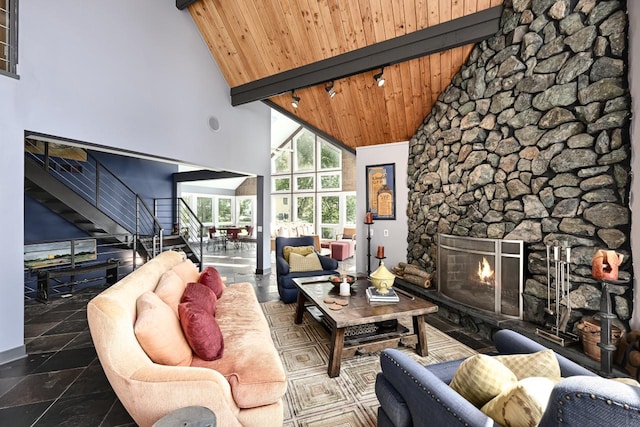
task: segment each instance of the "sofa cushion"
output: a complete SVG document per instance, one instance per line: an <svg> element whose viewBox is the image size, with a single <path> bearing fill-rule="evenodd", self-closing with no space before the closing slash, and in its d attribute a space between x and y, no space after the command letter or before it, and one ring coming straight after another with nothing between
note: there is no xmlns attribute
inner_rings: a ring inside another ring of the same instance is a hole
<svg viewBox="0 0 640 427"><path fill-rule="evenodd" d="M196 282L190 282L187 286L179 303L192 303L201 305L207 312L215 316L215 309L217 298L213 290L207 286Z"/></svg>
<svg viewBox="0 0 640 427"><path fill-rule="evenodd" d="M554 352L550 348L536 352L527 354L514 354L493 356L511 370L519 380L530 377L545 377L555 379L561 377L561 373L559 364Z"/></svg>
<svg viewBox="0 0 640 427"><path fill-rule="evenodd" d="M197 282L200 275L200 272L197 266L189 259L185 259L184 261L172 267L171 271L172 270L180 276L185 284L191 282Z"/></svg>
<svg viewBox="0 0 640 427"><path fill-rule="evenodd" d="M503 391L508 389L517 382L517 378L513 372L503 364L494 358L483 354L479 354L470 357L460 364L451 382L450 387L457 392L472 404L479 408L485 404Z"/></svg>
<svg viewBox="0 0 640 427"><path fill-rule="evenodd" d="M152 361L159 364L174 366L189 366L192 362L192 351L184 335L179 321L169 306L164 302L153 291L147 291L139 296L136 301L136 307L137 315L134 326L134 332L140 345Z"/></svg>
<svg viewBox="0 0 640 427"><path fill-rule="evenodd" d="M316 253L314 252L304 255L299 254L292 252L290 255L290 272L298 272L319 271L323 270L322 265Z"/></svg>
<svg viewBox="0 0 640 427"><path fill-rule="evenodd" d="M217 302L216 317L224 338L225 346L224 356L218 360L205 361L195 355L191 366L206 367L216 370L226 377L231 387L231 392L235 402L241 408L251 408L276 403L282 398L286 390L286 377L281 360L271 338L269 326L258 302L252 285L248 283L236 283L227 287L223 296Z"/></svg>
<svg viewBox="0 0 640 427"><path fill-rule="evenodd" d="M178 315L178 305L183 294L187 283L183 281L181 277L174 271L169 270L162 274L155 289L155 293L172 309L177 317Z"/></svg>
<svg viewBox="0 0 640 427"><path fill-rule="evenodd" d="M512 427L528 427L538 425L547 406L552 390L559 378L553 379L545 377L535 377L531 376L521 380L508 389L504 391L490 401L481 408L482 412L490 417L499 424Z"/></svg>
<svg viewBox="0 0 640 427"><path fill-rule="evenodd" d="M181 325L187 340L191 348L196 355L203 360L210 361L218 359L222 357L224 349L224 342L222 334L218 324L212 313L207 311L202 305L191 302L179 304L178 308Z"/></svg>
<svg viewBox="0 0 640 427"><path fill-rule="evenodd" d="M198 282L210 288L215 294L218 299L221 297L225 287L224 281L216 268L209 266L201 273L199 277Z"/></svg>
<svg viewBox="0 0 640 427"><path fill-rule="evenodd" d="M290 253L294 253L302 255L307 255L315 252L314 246L283 246L283 256L287 263L290 263Z"/></svg>

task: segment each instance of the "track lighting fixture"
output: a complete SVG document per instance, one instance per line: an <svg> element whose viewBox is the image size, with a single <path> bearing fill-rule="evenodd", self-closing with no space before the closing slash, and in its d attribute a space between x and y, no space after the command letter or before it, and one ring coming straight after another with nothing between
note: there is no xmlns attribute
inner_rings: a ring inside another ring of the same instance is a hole
<svg viewBox="0 0 640 427"><path fill-rule="evenodd" d="M300 97L295 95L295 90L293 90L292 89L291 94L292 99L291 104L293 108L298 108L299 100L300 102Z"/></svg>
<svg viewBox="0 0 640 427"><path fill-rule="evenodd" d="M327 91L329 98L333 98L336 94L335 90L333 88L334 84L333 81L331 81L325 86L325 90Z"/></svg>
<svg viewBox="0 0 640 427"><path fill-rule="evenodd" d="M378 86L380 87L384 86L385 82L384 73L383 75L384 69L385 68L381 68L381 71L373 76Z"/></svg>

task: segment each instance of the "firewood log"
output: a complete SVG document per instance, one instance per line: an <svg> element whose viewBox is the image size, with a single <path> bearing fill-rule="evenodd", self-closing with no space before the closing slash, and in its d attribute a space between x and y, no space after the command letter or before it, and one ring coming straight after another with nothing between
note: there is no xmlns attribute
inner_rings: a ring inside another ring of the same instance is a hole
<svg viewBox="0 0 640 427"><path fill-rule="evenodd" d="M430 280L432 276L431 273L429 273L423 270L418 267L411 265L406 266L404 269L405 274L408 274L417 276L425 278Z"/></svg>
<svg viewBox="0 0 640 427"><path fill-rule="evenodd" d="M399 267L392 267L391 271L396 275L399 276L403 276L404 274L404 269L403 269Z"/></svg>
<svg viewBox="0 0 640 427"><path fill-rule="evenodd" d="M429 288L431 285L431 280L421 276L418 276L405 273L402 279L408 282L425 288Z"/></svg>

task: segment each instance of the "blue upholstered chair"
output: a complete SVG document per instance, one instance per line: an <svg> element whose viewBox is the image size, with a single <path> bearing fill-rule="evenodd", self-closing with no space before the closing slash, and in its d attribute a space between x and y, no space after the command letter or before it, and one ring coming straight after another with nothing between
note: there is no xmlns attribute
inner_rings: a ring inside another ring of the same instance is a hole
<svg viewBox="0 0 640 427"><path fill-rule="evenodd" d="M423 366L407 355L395 349L382 350L380 358L382 370L376 378L375 391L380 403L377 425L386 427L431 426L445 427L456 426L490 427L499 425L448 386L457 368L464 359L450 361ZM599 427L603 426L628 427L640 425L640 387L628 386L600 377L560 355L556 354L564 380L557 383L553 389L546 409L538 427L566 426L573 427ZM514 331L500 330L494 336L494 343L498 354L514 354L531 353L546 349L542 345Z"/></svg>
<svg viewBox="0 0 640 427"><path fill-rule="evenodd" d="M338 274L337 270L339 261L317 254L323 269L318 271L294 272L290 272L289 265L285 259L283 253L284 246L314 246L314 240L313 236L304 236L302 237L276 237L275 247L277 280L278 290L281 300L286 303L291 303L296 301L298 292L293 280L294 278L324 275Z"/></svg>

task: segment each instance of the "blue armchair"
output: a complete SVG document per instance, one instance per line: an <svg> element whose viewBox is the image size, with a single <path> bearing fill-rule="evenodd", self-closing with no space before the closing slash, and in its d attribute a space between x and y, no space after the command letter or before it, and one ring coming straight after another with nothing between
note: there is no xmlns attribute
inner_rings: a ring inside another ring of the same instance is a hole
<svg viewBox="0 0 640 427"><path fill-rule="evenodd" d="M289 265L283 255L283 248L286 246L314 246L314 240L313 236L305 236L301 237L276 237L275 247L277 280L278 292L283 303L291 303L296 301L298 292L293 281L294 278L303 277L338 274L336 270L338 267L338 261L328 257L320 255L318 257L322 266L323 270L318 271L298 272L290 272Z"/></svg>
<svg viewBox="0 0 640 427"><path fill-rule="evenodd" d="M457 368L464 359L423 366L398 350L386 348L381 355L381 371L376 378L375 391L380 403L378 411L378 426L436 426L440 427L457 426L500 426L448 386ZM589 427L612 426L640 426L640 388L620 384L600 377L570 360L556 354L563 377L570 377L556 384L552 392L548 406L539 425L543 427L561 426ZM494 336L494 343L498 354L512 354L533 353L546 348L528 338L509 330L499 330Z"/></svg>

